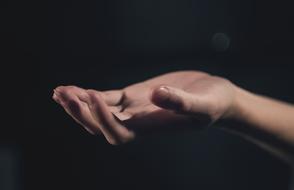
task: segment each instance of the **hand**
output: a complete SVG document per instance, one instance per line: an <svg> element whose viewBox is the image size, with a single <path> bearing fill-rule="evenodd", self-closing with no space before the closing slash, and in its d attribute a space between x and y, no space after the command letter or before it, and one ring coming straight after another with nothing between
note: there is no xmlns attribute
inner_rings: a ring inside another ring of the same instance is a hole
<svg viewBox="0 0 294 190"><path fill-rule="evenodd" d="M232 112L235 98L235 86L228 80L201 72L193 71L180 71L166 74L132 85L120 90L101 91L87 90L73 86L60 86L54 90L53 99L61 105L70 116L87 129L90 133L95 134L101 131L110 144L120 144L132 140L141 135L156 131L164 131L176 129L182 129L189 124L193 124L194 128L201 128L210 124L221 118L229 117Z"/></svg>

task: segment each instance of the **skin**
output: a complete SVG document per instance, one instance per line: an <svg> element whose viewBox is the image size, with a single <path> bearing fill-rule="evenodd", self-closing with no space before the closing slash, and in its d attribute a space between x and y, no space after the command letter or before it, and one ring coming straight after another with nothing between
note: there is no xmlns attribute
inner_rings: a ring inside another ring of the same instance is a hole
<svg viewBox="0 0 294 190"><path fill-rule="evenodd" d="M102 133L110 144L116 145L125 143L133 140L141 136L148 136L149 133L159 132L180 131L188 128L184 126L194 126L190 128L199 130L211 125L215 122L224 122L223 129L233 133L238 134L268 150L290 163L293 161L294 133L294 106L252 93L244 90L223 78L196 71L179 71L158 76L142 82L131 85L121 89L106 91L87 90L74 86L60 86L54 89L53 99L63 107L68 114L88 131L92 134Z"/></svg>

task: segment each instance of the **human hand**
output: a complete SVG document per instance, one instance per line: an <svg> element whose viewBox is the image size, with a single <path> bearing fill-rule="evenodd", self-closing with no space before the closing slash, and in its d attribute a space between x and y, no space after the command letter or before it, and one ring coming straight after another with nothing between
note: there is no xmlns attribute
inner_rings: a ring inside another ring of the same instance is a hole
<svg viewBox="0 0 294 190"><path fill-rule="evenodd" d="M145 135L152 131L169 131L175 129L181 129L188 124L193 124L194 128L201 128L209 125L219 119L229 117L233 111L235 96L235 86L226 79L195 71L180 71L162 75L142 82L131 85L123 89L117 90L103 91L87 90L73 86L60 86L54 90L53 99L62 106L68 114L91 133L94 134L101 132L110 144L121 144L132 140L141 135Z"/></svg>

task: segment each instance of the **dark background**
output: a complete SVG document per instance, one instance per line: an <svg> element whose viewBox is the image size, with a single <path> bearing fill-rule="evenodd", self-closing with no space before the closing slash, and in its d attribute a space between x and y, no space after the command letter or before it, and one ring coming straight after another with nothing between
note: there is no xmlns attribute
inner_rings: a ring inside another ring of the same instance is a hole
<svg viewBox="0 0 294 190"><path fill-rule="evenodd" d="M74 1L52 0L50 1L7 1L3 14L2 33L5 60L2 65L8 66L13 71L4 79L14 91L5 90L7 94L13 98L7 111L9 124L0 126L0 189L6 190L71 189L75 190L114 189L167 189L176 190L197 189L282 190L288 188L291 173L287 165L256 146L242 139L219 130L215 127L202 131L192 131L170 135L159 135L117 147L107 144L103 137L91 136L76 124L51 98L53 88L59 85L74 85L101 90L119 88L165 72L186 69L200 70L225 77L242 87L249 90L293 103L294 99L293 83L294 79L293 46L294 41L293 16L293 7L288 1L242 0L125 0Z"/></svg>

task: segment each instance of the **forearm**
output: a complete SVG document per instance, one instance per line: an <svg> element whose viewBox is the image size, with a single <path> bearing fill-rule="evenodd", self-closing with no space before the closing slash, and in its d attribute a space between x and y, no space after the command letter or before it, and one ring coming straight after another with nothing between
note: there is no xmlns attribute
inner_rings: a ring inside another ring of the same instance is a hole
<svg viewBox="0 0 294 190"><path fill-rule="evenodd" d="M230 131L239 133L246 138L256 143L286 160L292 162L294 159L294 106L286 103L251 93L245 90L236 87L236 96L232 110L227 116L225 120L230 122L224 128Z"/></svg>

